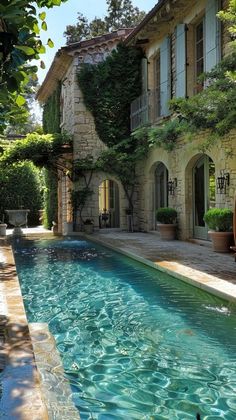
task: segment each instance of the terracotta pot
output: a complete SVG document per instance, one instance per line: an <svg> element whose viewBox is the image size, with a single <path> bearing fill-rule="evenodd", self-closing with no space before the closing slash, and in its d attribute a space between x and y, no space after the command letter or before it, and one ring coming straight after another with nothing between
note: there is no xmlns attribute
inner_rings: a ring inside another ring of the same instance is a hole
<svg viewBox="0 0 236 420"><path fill-rule="evenodd" d="M230 252L230 246L233 245L233 232L220 232L210 231L208 233L212 241L213 247L213 251L216 252L223 253Z"/></svg>
<svg viewBox="0 0 236 420"><path fill-rule="evenodd" d="M84 224L84 232L88 234L92 234L94 229L94 228L93 224Z"/></svg>
<svg viewBox="0 0 236 420"><path fill-rule="evenodd" d="M160 233L161 239L166 240L175 240L176 238L176 229L177 225L175 224L159 224L157 225Z"/></svg>

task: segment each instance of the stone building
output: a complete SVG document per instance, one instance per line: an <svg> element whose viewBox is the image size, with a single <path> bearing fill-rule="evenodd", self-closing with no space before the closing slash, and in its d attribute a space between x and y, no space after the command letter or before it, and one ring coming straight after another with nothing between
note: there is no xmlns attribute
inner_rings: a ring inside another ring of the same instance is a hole
<svg viewBox="0 0 236 420"><path fill-rule="evenodd" d="M95 160L106 147L99 138L96 132L95 125L93 117L84 104L83 96L78 84L77 75L83 63L96 64L104 60L117 45L121 41L132 31L129 29L122 29L117 31L63 47L58 51L47 74L45 79L37 94L37 98L43 105L47 101L56 89L59 82L61 86L60 111L61 126L61 130L73 137L73 156L67 157L74 161L91 155ZM108 174L100 172L95 172L88 187L93 191L83 211L83 221L88 218L93 220L95 228L102 228L109 227L126 229L126 215L122 213L121 209L127 207L125 195L120 181ZM72 229L71 190L79 188L76 184L72 186L68 177L62 173L59 173L58 192L58 226L59 232L66 233ZM80 229L79 223L79 216L77 215L76 225L75 229Z"/></svg>
<svg viewBox="0 0 236 420"><path fill-rule="evenodd" d="M126 40L127 45L141 46L145 54L142 65L144 82L142 96L132 103L131 110L131 125L133 130L143 123L149 123L155 126L161 123L164 119L169 117L168 101L175 97L191 97L204 87L198 84L197 77L204 71L210 71L228 52L228 31L216 17L217 12L227 6L227 2L220 2L216 0L183 1L175 0L160 0L158 4L149 12L141 23L128 36ZM195 238L200 239L208 239L207 227L203 220L204 212L210 207L227 207L232 208L234 195L236 188L236 131L232 132L219 140L205 153L200 151L208 133L201 131L191 141L187 141L184 137L179 139L175 148L172 152L156 147L152 149L146 161L139 167L139 193L137 205L139 217L139 229L145 231L156 230L156 211L159 207L168 206L176 208L178 213L179 237L183 239ZM217 180L224 178L225 184L221 190L217 189Z"/></svg>
<svg viewBox="0 0 236 420"><path fill-rule="evenodd" d="M76 75L82 62L96 63L103 59L117 44L120 39L125 39L126 45L142 47L145 57L142 61L142 95L131 104L131 129L134 130L145 122L155 126L171 117L167 101L174 97L191 97L204 87L196 81L200 73L211 70L228 52L228 32L216 16L217 11L226 6L228 1L210 0L160 0L133 31L123 30L61 48L57 54L38 94L38 99L44 103L56 87L58 80L62 81L61 102L61 128L73 136L74 145L73 160L91 154L95 157L106 147L97 136L93 117L83 104L83 97L78 85ZM152 148L146 160L138 165L137 178L137 189L134 202L135 222L134 228L143 231L156 231L156 210L161 207L168 206L176 208L178 213L179 239L208 239L207 228L203 220L204 212L210 207L232 207L236 184L236 132L232 131L203 153L201 149L208 133L201 131L189 143L184 136L178 139L175 149L170 152L158 147ZM84 216L94 219L95 228L109 227L127 229L127 217L125 213L127 202L121 183L109 174L97 172L92 176L91 187L93 193L84 209ZM59 186L59 229L65 232L65 222L71 222L69 190L71 188L66 177L61 175ZM218 178L225 179L224 189L217 189Z"/></svg>

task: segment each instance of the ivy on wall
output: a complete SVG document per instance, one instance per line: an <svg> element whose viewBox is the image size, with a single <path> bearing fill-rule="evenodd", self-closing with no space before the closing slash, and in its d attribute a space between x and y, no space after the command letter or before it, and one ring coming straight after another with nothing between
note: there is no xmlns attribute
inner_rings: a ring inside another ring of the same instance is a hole
<svg viewBox="0 0 236 420"><path fill-rule="evenodd" d="M45 169L45 177L46 189L44 197L45 206L44 211L44 226L48 228L52 226L52 221L57 221L58 205L57 182L57 177L56 173L51 170ZM61 85L62 84L58 83L57 87L53 93L48 99L44 106L43 111L43 129L45 133L61 133L60 124L60 105Z"/></svg>
<svg viewBox="0 0 236 420"><path fill-rule="evenodd" d="M60 103L61 87L61 83L58 83L58 84L52 95L50 96L44 105L43 110L43 127L44 133L48 133L52 134L61 132L60 125Z"/></svg>
<svg viewBox="0 0 236 420"><path fill-rule="evenodd" d="M141 59L144 53L139 49L125 46L121 42L106 60L96 65L85 64L80 71L78 75L78 82L83 94L86 107L91 111L95 121L96 130L100 138L108 147L100 156L96 164L96 169L104 171L113 174L119 178L124 188L131 213L133 210L133 196L135 188L136 176L136 167L137 161L142 159L147 153L148 147L145 135L139 138L131 135L130 126L130 103L141 94Z"/></svg>
<svg viewBox="0 0 236 420"><path fill-rule="evenodd" d="M101 140L108 146L113 146L130 135L130 103L141 94L141 68L140 61L143 55L141 49L137 49L123 45L121 42L114 51L102 62L96 65L84 64L78 75L78 82L83 94L86 107L90 110L94 118L97 132Z"/></svg>

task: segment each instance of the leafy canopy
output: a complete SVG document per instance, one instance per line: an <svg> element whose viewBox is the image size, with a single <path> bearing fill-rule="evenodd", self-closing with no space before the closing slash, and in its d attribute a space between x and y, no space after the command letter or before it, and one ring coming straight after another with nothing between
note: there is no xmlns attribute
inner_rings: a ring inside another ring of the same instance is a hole
<svg viewBox="0 0 236 420"><path fill-rule="evenodd" d="M31 162L21 162L5 166L0 164L0 193L1 197L0 206L0 221L7 220L7 216L5 213L5 209L13 209L22 206L31 210L28 216L28 221L30 225L38 224L39 220L39 210L42 206L42 196L41 192L42 188L42 184L39 171Z"/></svg>
<svg viewBox="0 0 236 420"><path fill-rule="evenodd" d="M111 55L107 57L105 61L96 65L84 64L78 75L79 86L83 92L85 105L92 113L95 120L96 130L100 138L106 145L111 146L116 144L130 135L130 103L141 93L141 69L140 62L142 55L142 50L128 47L121 43L117 47L117 49L112 51Z"/></svg>
<svg viewBox="0 0 236 420"><path fill-rule="evenodd" d="M40 39L40 30L47 30L47 25L45 20L46 14L44 11L38 14L35 6L50 8L54 6L59 6L64 0L37 0L34 2L27 0L1 0L0 9L0 131L3 131L7 123L11 123L17 119L19 122L27 120L27 113L24 106L26 101L24 95L25 89L30 79L36 79L37 67L31 63L34 59L39 60L41 54L45 53L46 48ZM46 45L53 48L53 41L49 38ZM41 66L44 67L44 63L41 60Z"/></svg>
<svg viewBox="0 0 236 420"><path fill-rule="evenodd" d="M28 135L25 139L15 141L13 146L4 151L1 157L0 161L2 165L9 165L13 164L17 162L25 161L29 161L33 162L36 166L41 168L43 167L56 170L57 169L63 169L63 165L58 159L71 150L64 146L70 141L65 135L55 134L53 135L49 134L45 135L41 135L36 133L33 133ZM66 171L66 162L64 168Z"/></svg>
<svg viewBox="0 0 236 420"><path fill-rule="evenodd" d="M69 44L83 40L88 39L110 32L123 28L128 28L136 26L144 17L146 12L140 11L138 7L134 7L131 0L107 0L107 14L104 19L96 17L90 22L88 20L82 13L78 13L77 21L76 25L68 25L64 34L67 39L67 44Z"/></svg>

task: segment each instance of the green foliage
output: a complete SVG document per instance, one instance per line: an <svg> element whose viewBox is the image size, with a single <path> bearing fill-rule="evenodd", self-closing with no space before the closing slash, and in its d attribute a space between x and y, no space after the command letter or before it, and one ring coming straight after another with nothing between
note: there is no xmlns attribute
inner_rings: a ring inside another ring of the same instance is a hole
<svg viewBox="0 0 236 420"><path fill-rule="evenodd" d="M97 162L96 168L115 175L121 182L124 188L127 198L129 202L129 207L132 212L133 206L132 201L136 179L136 168L137 162L147 156L148 150L148 145L146 136L141 136L134 132L133 135L114 146L109 148L102 153L99 158Z"/></svg>
<svg viewBox="0 0 236 420"><path fill-rule="evenodd" d="M71 25L67 26L64 34L67 38L67 44L78 42L85 39L90 39L97 36L113 31L123 28L128 28L136 26L143 18L145 16L145 12L140 11L138 8L133 6L131 0L107 0L107 5L108 7L107 14L104 19L96 17L90 22L88 20L82 13L78 13L76 25Z"/></svg>
<svg viewBox="0 0 236 420"><path fill-rule="evenodd" d="M67 45L72 44L70 43L78 42L81 40L90 39L97 36L101 35L107 32L107 29L105 21L96 17L90 22L88 20L82 13L78 13L77 16L77 21L76 25L70 25L66 26L66 30L64 33L64 37L65 35L67 39L66 41Z"/></svg>
<svg viewBox="0 0 236 420"><path fill-rule="evenodd" d="M208 225L209 229L211 229L215 231L224 232L232 231L233 221L233 214L232 210L225 208L212 208L207 211L204 216L204 220L207 225Z"/></svg>
<svg viewBox="0 0 236 420"><path fill-rule="evenodd" d="M61 133L60 122L60 103L61 87L61 83L58 83L57 87L44 105L43 112L43 129L45 133L49 133L55 135L54 133ZM44 227L51 228L53 221L57 221L58 200L57 185L57 178L52 167L50 170L45 171L46 177L45 175L46 190L45 194L44 223ZM51 157L54 162L54 157L52 153Z"/></svg>
<svg viewBox="0 0 236 420"><path fill-rule="evenodd" d="M16 118L19 122L27 120L27 113L25 105L26 102L24 96L25 89L30 79L37 79L36 73L38 68L30 62L35 59L39 60L41 54L45 52L45 46L43 46L39 36L41 29L46 31L45 13L41 13L39 16L35 6L51 8L55 5L60 5L63 0L37 0L33 3L27 0L1 0L0 9L0 46L1 44L0 59L0 131L3 131L7 123L15 122ZM54 46L50 38L46 44L50 47Z"/></svg>
<svg viewBox="0 0 236 420"><path fill-rule="evenodd" d="M230 33L232 40L233 38L232 45L234 48L236 45L236 1L234 0L230 0L228 6L229 7L225 10L221 10L217 15L220 19L228 24L229 33ZM234 68L234 78L236 75L236 71Z"/></svg>
<svg viewBox="0 0 236 420"><path fill-rule="evenodd" d="M0 160L2 167L10 167L17 162L30 161L40 168L46 168L49 170L45 172L45 181L46 187L44 197L45 208L44 211L44 224L47 228L51 228L52 224L52 221L57 221L57 169L61 170L66 173L68 170L68 162L63 157L64 154L71 150L69 145L69 149L64 145L69 141L66 136L58 134L53 135L49 134L45 135L41 135L34 133L29 135L23 140L15 141L12 147L8 147L3 153Z"/></svg>
<svg viewBox="0 0 236 420"><path fill-rule="evenodd" d="M44 104L43 113L43 128L45 133L50 133L52 134L61 132L60 123L60 101L61 89L61 85L62 84L58 83L57 87L53 93L48 99L46 103Z"/></svg>
<svg viewBox="0 0 236 420"><path fill-rule="evenodd" d="M102 141L109 147L103 152L99 158L95 168L113 174L119 178L123 186L129 203L129 209L133 209L132 199L134 191L136 176L135 170L137 162L147 154L148 150L147 137L139 132L130 134L130 103L141 93L141 68L140 64L142 55L141 51L119 44L116 50L103 62L96 65L85 65L81 70L78 76L79 85L82 90L87 108L92 112L95 122L97 132Z"/></svg>
<svg viewBox="0 0 236 420"><path fill-rule="evenodd" d="M158 222L165 224L172 224L176 223L177 216L177 212L174 208L166 207L161 207L163 208L159 208L156 212L156 218Z"/></svg>
<svg viewBox="0 0 236 420"><path fill-rule="evenodd" d="M71 191L71 201L73 213L73 221L74 229L76 226L76 222L77 210L79 213L81 225L84 223L82 216L82 212L89 198L94 192L89 188L92 178L93 172L96 168L96 162L94 162L93 156L88 155L87 157L76 160L73 165L73 178L74 182L79 181L80 183L78 187Z"/></svg>
<svg viewBox="0 0 236 420"><path fill-rule="evenodd" d="M92 113L95 120L96 130L99 136L104 143L109 146L113 146L130 135L130 103L141 93L141 69L140 62L142 55L141 49L136 49L120 44L118 46L105 61L95 65L85 64L82 68L78 75L79 85L83 93L85 105Z"/></svg>
<svg viewBox="0 0 236 420"><path fill-rule="evenodd" d="M174 148L177 140L179 136L185 132L187 124L183 121L179 121L178 117L165 122L159 126L150 128L148 131L149 145L155 145L159 147L163 147L166 151L172 151Z"/></svg>
<svg viewBox="0 0 236 420"><path fill-rule="evenodd" d="M22 162L6 166L2 166L0 162L0 194L1 198L0 207L0 220L3 220L4 211L7 209L14 209L22 207L30 209L30 212L28 216L28 221L29 225L37 225L39 221L39 210L42 206L42 193L41 195L42 185L40 181L39 170L35 168L31 162ZM7 217L5 214L5 219L7 222Z"/></svg>
<svg viewBox="0 0 236 420"><path fill-rule="evenodd" d="M47 229L51 229L53 222L57 222L58 203L57 190L57 184L58 182L56 173L45 169L44 174L45 183L44 198L44 213L43 224Z"/></svg>
<svg viewBox="0 0 236 420"><path fill-rule="evenodd" d="M65 143L68 143L68 140L66 136L58 134L53 135L49 134L45 135L41 135L36 133L33 133L28 135L25 139L15 141L12 147L6 150L1 157L1 163L7 165L12 164L16 162L20 162L26 160L32 161L37 167L45 167L56 170L58 166L58 158L63 156L64 153L68 153L68 149L65 147ZM65 171L66 169L66 163L65 165Z"/></svg>
<svg viewBox="0 0 236 420"><path fill-rule="evenodd" d="M177 117L176 119L163 125L162 132L158 132L156 128L158 137L163 145L167 142L171 148L178 137L184 133L196 133L200 130L208 129L209 134L206 140L207 147L217 138L226 134L236 126L236 85L234 80L228 76L228 72L232 72L236 67L236 51L228 56L211 71L203 76L205 81L209 86L196 95L190 98L175 98L170 101L170 107Z"/></svg>

